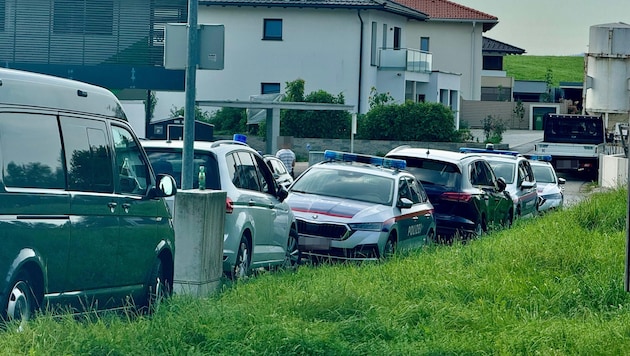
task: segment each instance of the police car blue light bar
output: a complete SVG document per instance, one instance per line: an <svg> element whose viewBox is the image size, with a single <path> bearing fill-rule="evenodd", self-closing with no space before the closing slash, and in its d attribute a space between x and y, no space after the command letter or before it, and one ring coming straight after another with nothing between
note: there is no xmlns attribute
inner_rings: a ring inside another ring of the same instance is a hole
<svg viewBox="0 0 630 356"><path fill-rule="evenodd" d="M324 158L329 161L334 160L350 162L355 162L371 164L388 168L399 169L401 170L406 168L406 161L404 160L379 157L375 156L358 154L326 150L324 153Z"/></svg>
<svg viewBox="0 0 630 356"><path fill-rule="evenodd" d="M547 162L551 162L552 160L552 156L550 155L544 155L530 154L526 154L525 157L530 160L534 160Z"/></svg>
<svg viewBox="0 0 630 356"><path fill-rule="evenodd" d="M506 155L517 156L520 154L518 151L500 150L496 150L492 148L485 148L487 149L479 148L473 148L461 147L458 152L465 153L484 153L499 154Z"/></svg>

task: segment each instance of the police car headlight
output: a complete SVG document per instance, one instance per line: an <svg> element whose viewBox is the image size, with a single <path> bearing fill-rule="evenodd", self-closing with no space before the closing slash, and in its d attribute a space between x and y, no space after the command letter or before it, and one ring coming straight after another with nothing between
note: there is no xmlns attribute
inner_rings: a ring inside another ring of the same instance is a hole
<svg viewBox="0 0 630 356"><path fill-rule="evenodd" d="M352 223L348 224L350 228L351 229L355 231L357 230L372 231L381 231L383 226L383 223L377 223L373 222L375 223Z"/></svg>

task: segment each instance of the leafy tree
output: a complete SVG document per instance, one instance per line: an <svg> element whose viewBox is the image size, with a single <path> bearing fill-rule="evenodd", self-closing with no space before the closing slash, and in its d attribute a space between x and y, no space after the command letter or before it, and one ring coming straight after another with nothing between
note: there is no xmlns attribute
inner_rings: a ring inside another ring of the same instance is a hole
<svg viewBox="0 0 630 356"><path fill-rule="evenodd" d="M371 109L377 106L383 105L387 105L393 103L394 103L395 99L389 93L378 93L375 87L372 87L370 93L370 97L369 95L368 101L370 109Z"/></svg>
<svg viewBox="0 0 630 356"><path fill-rule="evenodd" d="M246 110L242 108L237 108L223 107L212 113L200 109L197 105L195 108L195 120L213 124L215 133L220 133L229 134L247 132L246 124L247 120ZM184 116L184 107L178 109L174 107L171 110L171 117Z"/></svg>
<svg viewBox="0 0 630 356"><path fill-rule="evenodd" d="M524 120L525 109L524 108L523 102L519 99L516 103L513 110L513 117L516 118L521 122Z"/></svg>
<svg viewBox="0 0 630 356"><path fill-rule="evenodd" d="M216 132L235 133L247 132L247 118L246 109L242 108L236 108L224 107L211 114L210 123L214 124Z"/></svg>
<svg viewBox="0 0 630 356"><path fill-rule="evenodd" d="M347 111L327 110L309 111L301 110L283 110L281 113L280 134L284 136L321 138L346 138L350 136L351 115ZM286 83L286 94L283 101L292 102L300 102L321 103L344 104L346 100L342 94L335 96L323 90L319 90L311 93L305 96L304 93L305 82L301 78L294 81Z"/></svg>
<svg viewBox="0 0 630 356"><path fill-rule="evenodd" d="M496 144L502 142L502 135L507 129L505 121L499 117L493 117L492 115L488 115L483 121L483 129L485 137L485 143L494 143Z"/></svg>
<svg viewBox="0 0 630 356"><path fill-rule="evenodd" d="M553 84L553 71L549 68L548 67L545 76L546 89L545 93L542 94L542 101L545 102L553 102L553 96L552 92Z"/></svg>
<svg viewBox="0 0 630 356"><path fill-rule="evenodd" d="M200 106L195 106L195 120L199 121L208 122L209 124L211 118L210 114L206 111L201 110ZM173 106L170 111L170 113L171 117L175 117L179 116L184 117L185 112L185 108L183 107L177 108Z"/></svg>

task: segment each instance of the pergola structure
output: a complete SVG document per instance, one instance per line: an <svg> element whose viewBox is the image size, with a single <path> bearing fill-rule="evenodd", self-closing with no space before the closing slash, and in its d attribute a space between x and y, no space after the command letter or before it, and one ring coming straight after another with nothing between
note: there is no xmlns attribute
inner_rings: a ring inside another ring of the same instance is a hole
<svg viewBox="0 0 630 356"><path fill-rule="evenodd" d="M322 111L326 110L345 111L352 111L356 107L353 105L322 103L292 102L265 102L243 101L225 101L203 100L196 101L196 106L223 107L227 107L253 109L267 109L266 128L267 132L266 151L267 154L273 154L277 148L278 138L280 131L280 109L297 110L309 110Z"/></svg>

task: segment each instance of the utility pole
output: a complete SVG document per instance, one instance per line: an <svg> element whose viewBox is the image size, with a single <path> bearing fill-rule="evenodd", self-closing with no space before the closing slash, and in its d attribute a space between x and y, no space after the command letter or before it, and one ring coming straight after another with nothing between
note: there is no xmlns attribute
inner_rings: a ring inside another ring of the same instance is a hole
<svg viewBox="0 0 630 356"><path fill-rule="evenodd" d="M185 75L185 96L184 119L184 133L183 137L184 145L183 149L182 186L183 190L192 189L193 185L193 169L194 147L193 149L195 135L194 131L195 125L196 72L199 53L198 38L198 10L198 0L188 0L188 44L187 63Z"/></svg>

